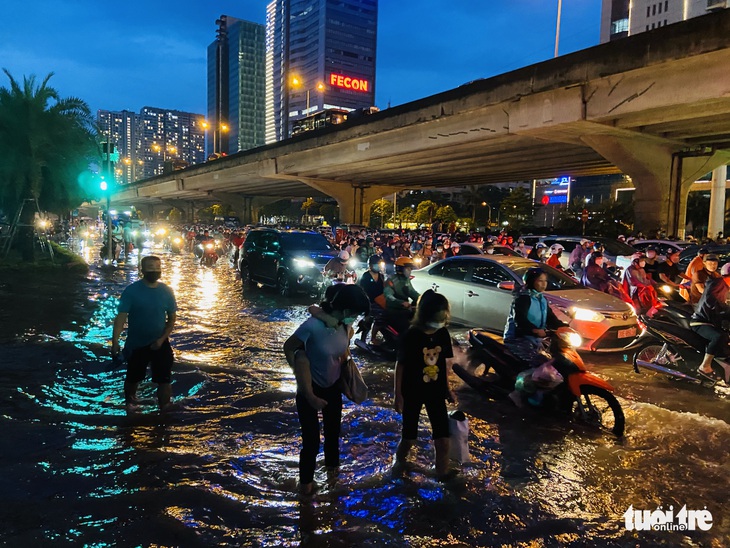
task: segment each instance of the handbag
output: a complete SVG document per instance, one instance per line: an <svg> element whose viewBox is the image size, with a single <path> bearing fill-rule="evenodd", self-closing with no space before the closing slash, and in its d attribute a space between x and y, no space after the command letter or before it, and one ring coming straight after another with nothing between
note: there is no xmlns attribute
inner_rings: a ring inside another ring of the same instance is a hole
<svg viewBox="0 0 730 548"><path fill-rule="evenodd" d="M468 462L470 458L468 443L469 427L468 419L462 411L459 410L449 413L449 424L450 440L449 457L454 460L460 463Z"/></svg>
<svg viewBox="0 0 730 548"><path fill-rule="evenodd" d="M340 378L341 390L345 397L354 403L359 404L367 399L368 393L368 389L355 362L351 356L343 365Z"/></svg>

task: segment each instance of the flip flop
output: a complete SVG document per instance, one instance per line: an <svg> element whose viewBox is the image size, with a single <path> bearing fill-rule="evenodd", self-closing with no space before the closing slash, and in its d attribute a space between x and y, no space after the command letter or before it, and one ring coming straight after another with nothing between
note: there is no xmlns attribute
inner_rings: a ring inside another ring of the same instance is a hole
<svg viewBox="0 0 730 548"><path fill-rule="evenodd" d="M718 374L714 370L711 372L706 372L698 368L697 373L699 376L714 383L725 380Z"/></svg>

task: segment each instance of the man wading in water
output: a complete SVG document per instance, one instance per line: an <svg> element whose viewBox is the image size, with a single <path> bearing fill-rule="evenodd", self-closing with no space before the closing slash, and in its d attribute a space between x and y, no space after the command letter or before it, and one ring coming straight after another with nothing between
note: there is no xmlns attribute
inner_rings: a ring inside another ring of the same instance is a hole
<svg viewBox="0 0 730 548"><path fill-rule="evenodd" d="M155 256L146 256L141 259L141 271L143 278L128 286L122 293L113 327L112 350L112 357L119 355L119 338L124 327L128 320L128 333L125 344L123 354L127 362L127 372L124 385L125 404L128 413L137 412L137 403L136 394L139 383L145 378L147 365L151 364L152 382L158 384L157 393L159 407L162 411L171 405L171 373L174 360L173 353L168 337L172 331L176 318L176 301L173 291L166 285L157 281L161 276L161 260Z"/></svg>

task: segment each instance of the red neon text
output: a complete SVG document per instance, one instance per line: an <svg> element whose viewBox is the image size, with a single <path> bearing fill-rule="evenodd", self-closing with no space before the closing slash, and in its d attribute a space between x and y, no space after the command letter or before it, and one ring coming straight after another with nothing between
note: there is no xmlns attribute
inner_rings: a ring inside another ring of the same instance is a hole
<svg viewBox="0 0 730 548"><path fill-rule="evenodd" d="M330 85L336 87L348 89L356 91L365 92L369 92L369 82L364 79L355 78L339 74L330 74Z"/></svg>

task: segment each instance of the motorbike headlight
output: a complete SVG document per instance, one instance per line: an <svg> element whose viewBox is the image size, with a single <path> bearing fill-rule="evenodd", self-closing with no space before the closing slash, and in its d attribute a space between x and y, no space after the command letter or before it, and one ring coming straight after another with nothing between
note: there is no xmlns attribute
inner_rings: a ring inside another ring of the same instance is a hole
<svg viewBox="0 0 730 548"><path fill-rule="evenodd" d="M422 263L422 259L421 257L417 257L413 259L414 263L418 266L420 266Z"/></svg>
<svg viewBox="0 0 730 548"><path fill-rule="evenodd" d="M214 245L210 243L209 243L207 244L206 245L206 249L213 249L214 247Z"/></svg>
<svg viewBox="0 0 730 548"><path fill-rule="evenodd" d="M150 231L146 230L143 233L144 236L147 237L150 235Z"/></svg>
<svg viewBox="0 0 730 548"><path fill-rule="evenodd" d="M668 285L662 285L660 288L662 292L666 294L670 294L672 292L672 288Z"/></svg>
<svg viewBox="0 0 730 548"><path fill-rule="evenodd" d="M591 322L601 322L605 319L604 315L598 312L588 309L581 308L577 307L573 307L570 311L572 316L575 320Z"/></svg>
<svg viewBox="0 0 730 548"><path fill-rule="evenodd" d="M352 269L356 268L358 264L356 260L354 259L350 259L348 262L348 266L351 270Z"/></svg>
<svg viewBox="0 0 730 548"><path fill-rule="evenodd" d="M138 234L138 233L136 230L132 232L132 235L136 237Z"/></svg>
<svg viewBox="0 0 730 548"><path fill-rule="evenodd" d="M379 264L381 273L382 272L385 273L386 265L387 264L383 261L382 260Z"/></svg>
<svg viewBox="0 0 730 548"><path fill-rule="evenodd" d="M166 234L166 230L162 228L161 228L156 231L156 235L161 236L165 235Z"/></svg>
<svg viewBox="0 0 730 548"><path fill-rule="evenodd" d="M315 264L312 260L303 258L294 258L293 261L294 266L298 267L299 268L311 268L315 266Z"/></svg>
<svg viewBox="0 0 730 548"><path fill-rule="evenodd" d="M182 239L180 238L176 238L172 241L176 244L180 244L182 243Z"/></svg>
<svg viewBox="0 0 730 548"><path fill-rule="evenodd" d="M573 347L575 348L579 348L582 344L582 337L577 333L574 332L567 335L568 344Z"/></svg>

